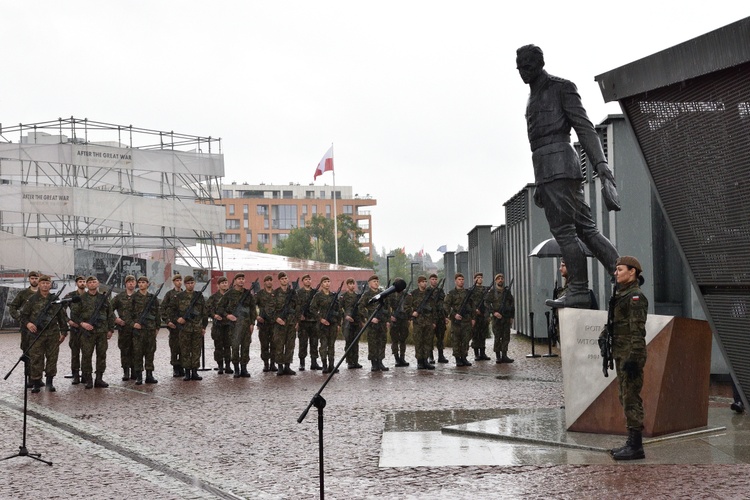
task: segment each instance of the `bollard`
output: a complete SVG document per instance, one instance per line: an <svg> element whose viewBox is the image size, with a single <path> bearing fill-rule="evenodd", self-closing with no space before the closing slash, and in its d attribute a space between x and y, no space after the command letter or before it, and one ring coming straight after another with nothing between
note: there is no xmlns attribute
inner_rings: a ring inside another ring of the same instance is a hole
<svg viewBox="0 0 750 500"><path fill-rule="evenodd" d="M529 315L530 319L531 339L531 354L526 355L527 358L537 358L542 356L535 353L535 345L534 322L534 312L530 312Z"/></svg>

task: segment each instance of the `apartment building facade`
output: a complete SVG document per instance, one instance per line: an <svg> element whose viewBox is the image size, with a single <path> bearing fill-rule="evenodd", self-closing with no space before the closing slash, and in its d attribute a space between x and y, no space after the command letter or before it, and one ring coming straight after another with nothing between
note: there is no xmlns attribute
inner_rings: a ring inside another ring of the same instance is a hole
<svg viewBox="0 0 750 500"><path fill-rule="evenodd" d="M368 194L362 196L353 192L352 186L306 185L291 183L285 185L232 183L221 185L221 197L215 202L225 207L226 226L219 243L226 247L249 250L256 250L263 248L270 250L287 237L292 229L303 227L314 216L319 215L330 219L335 214L345 214L352 218L364 234L359 240L360 247L365 255L371 255L374 250L372 239L372 218L370 208L378 203Z"/></svg>

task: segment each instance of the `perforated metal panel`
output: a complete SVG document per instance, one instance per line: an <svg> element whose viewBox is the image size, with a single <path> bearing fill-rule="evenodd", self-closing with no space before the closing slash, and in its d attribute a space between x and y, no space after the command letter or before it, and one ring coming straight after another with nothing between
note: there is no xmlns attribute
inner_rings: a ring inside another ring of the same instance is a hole
<svg viewBox="0 0 750 500"><path fill-rule="evenodd" d="M746 391L750 386L750 62L621 99L620 103L635 132L661 202L707 307L709 315L737 377Z"/></svg>

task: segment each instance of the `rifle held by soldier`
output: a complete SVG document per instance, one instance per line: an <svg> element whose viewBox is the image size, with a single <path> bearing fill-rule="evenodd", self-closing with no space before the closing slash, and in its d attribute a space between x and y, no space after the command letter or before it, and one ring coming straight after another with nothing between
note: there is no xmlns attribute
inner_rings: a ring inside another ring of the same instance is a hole
<svg viewBox="0 0 750 500"><path fill-rule="evenodd" d="M295 295L295 291L296 289L294 285L298 286L299 282L299 276L294 283L289 285L286 296L284 305L279 316L282 320L282 321L286 322L286 318L290 315L290 308L292 299Z"/></svg>
<svg viewBox="0 0 750 500"><path fill-rule="evenodd" d="M307 298L302 311L302 316L306 319L310 319L311 315L310 308L312 301L314 297L319 290L322 283L322 279L318 284L312 291Z"/></svg>
<svg viewBox="0 0 750 500"><path fill-rule="evenodd" d="M149 314L154 302L157 298L163 287L165 283L162 283L154 294L152 294L145 306L138 319L136 323L142 327L147 320L156 320L156 317L149 317L152 315ZM134 328L134 333L139 333L139 329Z"/></svg>
<svg viewBox="0 0 750 500"><path fill-rule="evenodd" d="M608 378L608 370L614 370L613 355L613 334L614 312L614 308L616 297L617 285L616 281L613 286L613 290L609 302L607 323L598 339L598 343L600 348L600 352L602 357L602 368L604 376Z"/></svg>
<svg viewBox="0 0 750 500"><path fill-rule="evenodd" d="M177 331L179 332L182 328L189 321L194 318L194 309L198 299L202 297L203 293L210 283L212 278L211 277L204 285L202 289L198 292L194 292L190 302L188 306L185 311L177 321ZM185 320L180 324L179 319Z"/></svg>
<svg viewBox="0 0 750 500"><path fill-rule="evenodd" d="M333 317L333 314L336 309L341 290L344 284L344 281L342 281L338 289L334 294L331 303L325 316L325 320L330 324Z"/></svg>
<svg viewBox="0 0 750 500"><path fill-rule="evenodd" d="M437 289L441 289L444 283L445 279L445 278L439 281L437 287L433 288L431 287L427 292L427 293L415 311L420 316L424 311L431 312L431 310L427 309L427 305L432 296L433 292Z"/></svg>

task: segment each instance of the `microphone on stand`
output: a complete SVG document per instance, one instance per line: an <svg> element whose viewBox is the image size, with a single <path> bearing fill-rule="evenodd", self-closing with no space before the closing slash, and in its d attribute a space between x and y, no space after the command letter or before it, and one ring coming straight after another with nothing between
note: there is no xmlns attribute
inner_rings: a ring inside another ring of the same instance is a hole
<svg viewBox="0 0 750 500"><path fill-rule="evenodd" d="M396 279L390 287L374 296L368 301L368 305L382 300L393 293L402 292L407 286L406 282L402 279Z"/></svg>

